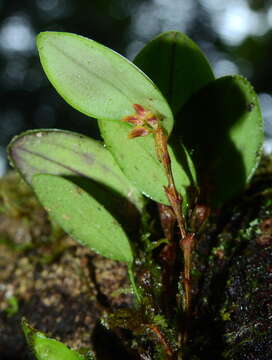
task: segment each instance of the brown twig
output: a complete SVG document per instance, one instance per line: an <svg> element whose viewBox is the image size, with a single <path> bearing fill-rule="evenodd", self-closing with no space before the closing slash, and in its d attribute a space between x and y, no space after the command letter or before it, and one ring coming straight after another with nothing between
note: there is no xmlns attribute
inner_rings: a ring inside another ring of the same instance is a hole
<svg viewBox="0 0 272 360"><path fill-rule="evenodd" d="M172 350L166 340L164 336L161 332L156 326L152 324L148 324L147 327L149 329L156 335L159 340L159 341L163 347L167 356L167 360L169 360L173 359L174 354Z"/></svg>

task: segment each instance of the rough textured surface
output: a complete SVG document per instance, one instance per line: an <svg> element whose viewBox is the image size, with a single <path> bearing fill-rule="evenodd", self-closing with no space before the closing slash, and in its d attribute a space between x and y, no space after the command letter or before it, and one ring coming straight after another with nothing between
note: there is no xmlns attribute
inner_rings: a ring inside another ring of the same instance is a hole
<svg viewBox="0 0 272 360"><path fill-rule="evenodd" d="M231 262L225 295L225 304L221 311L226 320L224 327L225 332L224 336L227 346L227 348L224 354L227 359L235 359L239 360L250 359L256 359L269 360L272 356L272 304L271 300L272 296L272 213L271 198L258 195L257 198L259 207L257 215L240 234L243 242L248 242L241 251Z"/></svg>
<svg viewBox="0 0 272 360"><path fill-rule="evenodd" d="M92 335L101 313L112 307L120 306L131 301L131 295L113 294L118 289L128 287L126 272L125 266L97 255L84 248L63 234L61 230L56 227L51 232L47 217L25 185L20 182L16 176L11 175L6 182L1 182L2 190L8 194L7 198L1 197L1 201L7 215L1 215L0 222L0 344L1 360L10 359L28 359L28 352L20 324L21 318L25 316L33 326L42 331L74 348L92 347ZM18 208L16 195L21 196L23 192L27 195ZM13 301L17 304L14 310ZM7 212L7 203L10 208Z"/></svg>
<svg viewBox="0 0 272 360"><path fill-rule="evenodd" d="M25 350L25 345L20 326L20 320L22 316L26 317L30 323L39 329L75 348L86 347L92 347L91 335L101 314L109 305L119 305L128 300L128 296L113 297L111 293L123 286L128 286L126 279L126 269L118 264L101 258L74 244L60 255L58 261L44 265L28 256L16 256L1 249L4 256L1 260L1 267L8 258L9 264L1 275L1 289L0 344L1 359L12 359L20 353L20 359L25 358L22 354ZM9 315L9 299L15 297L18 302L19 310L13 316ZM92 260L100 265L96 268L94 264L93 275L89 270L87 263ZM103 279L103 285L100 290L100 279ZM97 275L97 282L93 281Z"/></svg>
<svg viewBox="0 0 272 360"><path fill-rule="evenodd" d="M111 309L122 308L131 303L131 295L125 295L128 285L125 268L117 262L107 260L81 247L68 237L55 225L51 226L45 214L27 188L13 175L6 180L0 181L0 205L2 209L0 220L0 344L1 360L11 359L26 360L30 356L25 343L20 326L20 320L23 315L37 328L75 348L94 347L99 360L122 358L131 359L118 342L116 336L98 324L98 320L102 312ZM268 160L260 169L251 186L242 197L225 208L211 220L210 229L201 239L198 244L195 258L195 290L194 317L191 323L190 357L195 360L216 359L239 360L272 360L272 311L271 307L272 289L272 165Z"/></svg>
<svg viewBox="0 0 272 360"><path fill-rule="evenodd" d="M194 352L200 359L221 358L232 360L270 360L272 356L272 237L272 178L271 163L267 162L260 169L252 184L243 197L239 199L234 206L224 209L219 217L218 227L213 229L202 241L198 249L200 254L197 266L203 271L199 281L199 291L196 309L196 320L194 324L194 335L196 339Z"/></svg>
<svg viewBox="0 0 272 360"><path fill-rule="evenodd" d="M271 301L272 289L272 271L271 267L272 255L272 247L268 246L261 249L259 245L250 244L244 253L236 258L236 262L230 269L230 275L228 281L228 287L225 293L226 299L226 305L222 314L226 319L224 328L227 347L225 354L226 359L235 359L239 360L250 359L271 359L272 355L272 305Z"/></svg>

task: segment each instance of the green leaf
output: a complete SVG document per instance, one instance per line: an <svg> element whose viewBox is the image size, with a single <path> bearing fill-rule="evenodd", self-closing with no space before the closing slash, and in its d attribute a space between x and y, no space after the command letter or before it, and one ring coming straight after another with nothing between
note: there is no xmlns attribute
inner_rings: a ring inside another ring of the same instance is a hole
<svg viewBox="0 0 272 360"><path fill-rule="evenodd" d="M83 360L86 358L74 350L70 349L64 344L54 339L48 337L43 333L38 331L33 328L23 319L22 324L23 329L27 342L31 349L37 360Z"/></svg>
<svg viewBox="0 0 272 360"><path fill-rule="evenodd" d="M252 176L259 162L263 139L263 124L258 99L250 83L240 75L221 77L198 92L184 107L179 115L179 121L175 133L179 134L186 147L191 152L198 174L202 200L214 206L218 206L242 191Z"/></svg>
<svg viewBox="0 0 272 360"><path fill-rule="evenodd" d="M42 65L48 78L59 93L69 104L81 112L91 117L119 122L123 118L130 115L134 112L133 108L133 104L140 104L144 107L161 115L164 128L170 133L173 126L173 119L171 111L166 101L160 92L149 78L133 64L123 57L110 49L92 40L74 34L59 32L42 32L37 39L37 45Z"/></svg>
<svg viewBox="0 0 272 360"><path fill-rule="evenodd" d="M111 207L112 201L109 191L96 183L83 178L70 177L70 179L63 178L59 176L44 174L38 174L33 177L32 182L35 191L40 201L53 219L72 237L79 242L96 252L106 257L131 264L133 261L133 253L127 235L121 226L112 215L112 211Z"/></svg>
<svg viewBox="0 0 272 360"><path fill-rule="evenodd" d="M14 296L11 296L7 298L8 307L4 310L8 317L14 316L14 315L18 313L19 309L19 303L18 299Z"/></svg>
<svg viewBox="0 0 272 360"><path fill-rule="evenodd" d="M146 45L135 58L134 63L150 77L158 87L167 100L171 107L174 114L176 114L190 97L194 93L208 83L214 80L214 76L210 66L205 56L197 45L189 38L184 34L174 31L170 31L161 34Z"/></svg>
<svg viewBox="0 0 272 360"><path fill-rule="evenodd" d="M126 176L131 179L139 190L159 202L168 203L163 187L167 183L164 171L156 156L152 136L147 139L135 139L128 142L127 136L131 129L131 125L123 123L121 119L134 113L133 104L138 104L162 116L162 124L169 134L173 125L172 113L164 98L151 81L138 68L116 53L95 42L73 34L48 32L40 34L37 42L42 64L50 80L63 97L74 107L86 114L103 120L103 127L104 139L107 145L111 150L120 167L124 170ZM172 153L173 167L177 169L175 175L179 190L185 195L187 187L191 185L188 176Z"/></svg>
<svg viewBox="0 0 272 360"><path fill-rule="evenodd" d="M133 208L141 211L144 203L142 195L139 192L128 180L121 171L108 150L99 142L77 133L59 130L36 130L23 133L13 139L9 146L8 151L11 164L17 168L28 183L31 184L33 176L39 173L43 173L59 175L72 175L86 177L94 180L104 185L110 189L120 194L123 198L128 200L122 202L123 214L131 214Z"/></svg>
<svg viewBox="0 0 272 360"><path fill-rule="evenodd" d="M167 184L167 180L164 169L157 157L153 135L129 139L127 135L129 125L125 123L115 123L100 120L99 125L101 133L108 148L111 152L124 173L135 185L141 192L157 202L170 205L165 193L164 188ZM179 145L179 153L177 153L177 146L174 147L168 146L172 164L172 168L177 189L182 195L184 199L183 205L186 209L188 203L187 190L195 183L194 178L194 171L193 164L190 160L189 154L184 153L184 151Z"/></svg>
<svg viewBox="0 0 272 360"><path fill-rule="evenodd" d="M165 96L174 110L177 111L191 95L195 91L205 84L214 79L212 72L206 59L197 46L186 36L177 32L167 32L152 40L140 53L135 60L136 65L149 75ZM130 128L127 124L122 123L114 124L100 120L99 127L106 144L124 173L136 186L139 190L152 199L160 203L169 204L163 187L168 184L164 170L157 158L154 141L152 136L142 138L128 139L127 134ZM196 184L196 176L193 164L186 150L180 151L172 139L170 139L171 143L169 147L174 176L177 188L184 198L184 208L188 203L188 189Z"/></svg>

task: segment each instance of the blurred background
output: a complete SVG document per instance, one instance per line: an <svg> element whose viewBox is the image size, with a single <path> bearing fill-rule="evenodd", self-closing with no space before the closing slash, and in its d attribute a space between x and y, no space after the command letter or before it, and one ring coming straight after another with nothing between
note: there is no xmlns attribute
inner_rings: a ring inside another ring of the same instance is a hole
<svg viewBox="0 0 272 360"><path fill-rule="evenodd" d="M272 153L272 1L266 0L96 0L0 0L0 172L0 176L7 170L6 146L12 137L22 131L33 128L59 128L82 132L97 137L98 133L95 122L68 106L58 95L45 77L41 68L35 47L35 35L41 31L50 30L73 32L89 37L119 52L132 60L137 52L143 47L146 42L161 32L169 30L178 30L184 32L197 42L211 63L217 77L229 74L238 73L247 77L252 83L259 96L265 122L265 131L266 135L265 152Z"/></svg>

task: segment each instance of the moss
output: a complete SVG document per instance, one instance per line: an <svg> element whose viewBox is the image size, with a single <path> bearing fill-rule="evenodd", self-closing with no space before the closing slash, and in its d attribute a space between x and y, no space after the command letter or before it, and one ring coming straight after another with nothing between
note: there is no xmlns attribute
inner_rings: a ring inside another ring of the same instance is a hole
<svg viewBox="0 0 272 360"><path fill-rule="evenodd" d="M219 359L224 358L234 360L250 359L259 360L270 360L272 356L272 333L271 282L272 270L271 266L272 250L272 209L271 205L272 193L272 159L266 159L244 195L223 209L220 216L214 220L216 225L212 225L201 241L205 242L205 247L200 244L197 249L199 253L197 267L202 267L203 273L202 277L198 283L198 294L196 302L196 318L192 325L192 336L195 340L191 352L202 360L213 358ZM206 254L210 254L209 261L205 261Z"/></svg>
<svg viewBox="0 0 272 360"><path fill-rule="evenodd" d="M254 227L250 223L246 235L248 243L238 256L233 259L230 266L229 271L228 283L225 292L226 303L225 307L230 313L230 321L225 324L224 329L224 336L226 343L226 349L224 353L225 358L230 359L271 359L272 353L271 347L272 331L271 318L272 314L271 301L271 283L272 273L271 269L272 247L272 237L265 243L259 241L260 237L264 236L261 225L264 220L260 218L256 221ZM272 219L272 212L271 208L269 212L265 211L267 219ZM260 217L264 210L265 206L260 209Z"/></svg>
<svg viewBox="0 0 272 360"><path fill-rule="evenodd" d="M0 219L0 283L1 290L0 305L0 343L1 359L28 359L28 351L21 328L20 321L22 317L26 317L33 326L42 331L74 348L92 348L92 335L105 304L115 307L121 306L130 302L131 295L122 294L114 297L112 293L117 289L128 286L125 267L113 261L105 259L87 250L65 235L56 225L49 221L45 212L38 203L30 188L13 172L0 180L0 187L2 191L0 198L2 212ZM11 299L16 299L16 303L11 303ZM103 304L102 298L108 299Z"/></svg>
<svg viewBox="0 0 272 360"><path fill-rule="evenodd" d="M134 358L135 339L125 332L124 341L133 349L129 354L122 348L114 334L96 324L103 312L114 309L117 318L103 317L108 322L123 324L127 321L132 328L137 322L154 322L162 332L169 343L175 348L175 328L182 320L176 307L171 308L171 324L165 318L159 304L162 292L161 269L162 263L154 261L150 252L143 254L140 265L144 266L143 273L138 273L139 282L144 290L146 307L150 311L139 316L131 311L131 294L117 290L129 288L125 267L118 263L103 258L78 245L50 221L27 186L14 173L0 181L0 201L2 212L0 216L0 279L3 296L0 302L0 309L8 311L10 305L7 299L13 297L18 300L18 309L10 317L3 311L0 316L0 347L3 358L14 358L19 352L21 360L27 359L26 345L19 325L21 316L25 316L35 327L75 348L88 348L96 346L95 351L107 360L114 357L117 350L128 358ZM272 346L271 315L272 195L272 161L265 160L251 184L242 196L226 206L211 218L205 232L201 234L194 255L193 283L194 299L194 316L190 324L190 339L187 357L193 359L270 360ZM146 243L153 249L153 238L163 238L156 218L150 217L143 226L143 237L139 247ZM144 355L150 347L152 335L146 333L146 337L138 334L137 346ZM112 351L108 352L101 346L106 340L111 343ZM156 351L150 351L154 359L162 357L159 346ZM154 252L160 254L161 244Z"/></svg>

